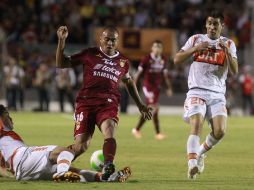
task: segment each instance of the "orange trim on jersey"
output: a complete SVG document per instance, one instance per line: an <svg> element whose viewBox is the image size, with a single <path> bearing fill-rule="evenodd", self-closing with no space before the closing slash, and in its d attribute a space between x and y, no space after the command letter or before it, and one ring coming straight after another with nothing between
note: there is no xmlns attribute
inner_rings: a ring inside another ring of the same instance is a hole
<svg viewBox="0 0 254 190"><path fill-rule="evenodd" d="M194 61L199 62L201 62L211 64L223 66L224 64L225 56L225 52L221 49L215 49L209 48L203 51L194 53Z"/></svg>
<svg viewBox="0 0 254 190"><path fill-rule="evenodd" d="M69 161L65 159L61 160L60 160L56 163L59 164L63 164L64 163L70 165L70 161Z"/></svg>
<svg viewBox="0 0 254 190"><path fill-rule="evenodd" d="M10 159L10 171L13 175L14 173L15 175L13 165L13 161L18 149L20 148L15 149L15 150L11 156Z"/></svg>
<svg viewBox="0 0 254 190"><path fill-rule="evenodd" d="M227 46L229 49L232 42L229 40L227 42Z"/></svg>
<svg viewBox="0 0 254 190"><path fill-rule="evenodd" d="M1 118L0 119L0 135L4 127L4 125Z"/></svg>
<svg viewBox="0 0 254 190"><path fill-rule="evenodd" d="M193 159L197 159L197 154L195 153L189 153L188 156L188 160Z"/></svg>
<svg viewBox="0 0 254 190"><path fill-rule="evenodd" d="M3 134L0 136L8 136L14 139L15 140L17 140L23 142L22 138L16 133L13 131L2 131L1 133Z"/></svg>
<svg viewBox="0 0 254 190"><path fill-rule="evenodd" d="M194 48L195 43L198 38L199 37L195 36L194 35L192 45Z"/></svg>

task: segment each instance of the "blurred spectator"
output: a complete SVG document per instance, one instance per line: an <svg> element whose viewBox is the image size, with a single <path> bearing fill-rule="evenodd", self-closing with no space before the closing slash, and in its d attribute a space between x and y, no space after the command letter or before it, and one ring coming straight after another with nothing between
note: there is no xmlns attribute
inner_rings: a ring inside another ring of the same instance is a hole
<svg viewBox="0 0 254 190"><path fill-rule="evenodd" d="M68 42L74 44L74 47L81 44L87 46L93 45L93 30L95 26L102 26L113 25L121 27L154 28L165 28L176 30L178 47L181 47L191 34L202 33L204 20L202 20L210 9L219 8L224 11L225 21L224 35L234 40L238 50L239 67L245 66L245 50L249 47L251 39L251 30L252 26L250 10L246 3L246 0L181 0L174 1L170 0L160 0L156 1L144 0L63 0L41 0L43 1L30 0L22 1L4 0L0 2L0 20L0 43L6 43L9 54L16 58L19 65L25 70L25 82L19 92L22 106L22 94L24 94L24 88L30 88L35 80L40 63L48 58L50 50L43 48L49 46L53 47L57 40L55 29L60 25L67 25L70 33ZM186 71L181 68L176 68L171 75L174 91L182 93L186 87ZM81 70L75 70L75 73L78 79ZM20 47L24 48L21 52L14 50ZM123 93L125 97L125 91Z"/></svg>
<svg viewBox="0 0 254 190"><path fill-rule="evenodd" d="M35 109L35 111L49 111L49 104L50 100L49 93L50 84L52 76L49 69L47 64L43 63L42 62L39 66L38 70L36 72L36 77L34 83L38 91L39 101L39 108Z"/></svg>
<svg viewBox="0 0 254 190"><path fill-rule="evenodd" d="M11 110L17 110L17 106L16 101L19 90L21 87L21 83L24 77L24 70L18 65L16 60L12 57L11 56L8 60L7 65L4 66L4 72L6 88L6 94L8 109ZM22 105L21 106L22 108Z"/></svg>
<svg viewBox="0 0 254 190"><path fill-rule="evenodd" d="M239 79L242 89L241 87L242 91L243 109L243 110L246 116L247 115L253 114L253 103L252 99L254 83L253 76L251 74L251 67L248 65L246 65L243 69L243 74L240 75Z"/></svg>
<svg viewBox="0 0 254 190"><path fill-rule="evenodd" d="M74 112L74 101L73 90L76 84L76 77L74 72L72 68L64 69L57 69L56 83L57 87L59 103L61 112L64 112L64 97L66 96Z"/></svg>

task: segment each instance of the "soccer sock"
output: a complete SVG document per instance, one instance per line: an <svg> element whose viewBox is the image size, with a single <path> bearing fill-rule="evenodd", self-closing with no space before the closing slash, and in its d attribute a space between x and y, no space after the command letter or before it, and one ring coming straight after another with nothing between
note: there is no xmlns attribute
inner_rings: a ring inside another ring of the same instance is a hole
<svg viewBox="0 0 254 190"><path fill-rule="evenodd" d="M145 122L145 119L141 116L138 123L136 127L136 131L137 129L139 131L142 127Z"/></svg>
<svg viewBox="0 0 254 190"><path fill-rule="evenodd" d="M208 151L220 141L220 140L215 139L211 134L212 133L209 133L206 138L205 142L201 145L200 145L199 149L198 154L201 155Z"/></svg>
<svg viewBox="0 0 254 190"><path fill-rule="evenodd" d="M57 173L67 172L68 171L72 161L74 157L74 156L71 152L67 151L63 151L58 155L57 160Z"/></svg>
<svg viewBox="0 0 254 190"><path fill-rule="evenodd" d="M103 151L104 159L104 163L107 164L109 162L113 162L116 151L116 140L113 138L108 138L104 140Z"/></svg>
<svg viewBox="0 0 254 190"><path fill-rule="evenodd" d="M188 163L192 162L192 163L197 161L197 155L200 144L199 143L200 137L196 135L190 135L187 141L187 149L188 159Z"/></svg>
<svg viewBox="0 0 254 190"><path fill-rule="evenodd" d="M158 116L158 112L155 112L153 115L153 121L155 129L156 134L159 134L160 132L159 121Z"/></svg>
<svg viewBox="0 0 254 190"><path fill-rule="evenodd" d="M81 175L81 182L100 182L101 180L101 174L102 173L88 170L82 170L78 173Z"/></svg>

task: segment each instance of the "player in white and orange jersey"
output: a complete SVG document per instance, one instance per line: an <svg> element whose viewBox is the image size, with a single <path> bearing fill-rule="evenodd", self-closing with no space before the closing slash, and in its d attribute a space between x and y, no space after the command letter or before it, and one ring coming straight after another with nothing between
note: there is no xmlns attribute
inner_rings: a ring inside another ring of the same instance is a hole
<svg viewBox="0 0 254 190"><path fill-rule="evenodd" d="M83 170L75 168L70 166L74 157L74 153L67 148L61 147L55 145L43 146L27 146L23 141L19 135L13 131L13 122L6 108L2 105L0 105L0 156L1 170L2 174L4 166L10 170L17 180L48 180L52 179L55 181L69 181L74 182L78 181L82 182L101 181L101 173L87 170ZM125 167L124 169L114 173L110 177L108 181L112 182L113 181L124 182L130 175L130 167Z"/></svg>
<svg viewBox="0 0 254 190"><path fill-rule="evenodd" d="M191 179L195 179L197 174L202 172L204 169L204 153L211 149L214 146L222 139L225 133L227 116L225 93L226 89L225 81L229 70L233 74L237 74L238 68L236 49L234 42L226 37L221 36L221 32L224 26L224 19L223 14L216 11L211 11L206 18L206 24L207 34L197 34L190 37L186 43L176 55L173 63L178 64L187 60L188 58L193 57L193 61L190 67L188 81L189 90L185 102L184 109L185 107L184 120L190 123L191 128L190 135L187 142L188 166L188 177ZM205 118L207 119L212 131L208 134L204 143L200 145L200 137L203 124Z"/></svg>

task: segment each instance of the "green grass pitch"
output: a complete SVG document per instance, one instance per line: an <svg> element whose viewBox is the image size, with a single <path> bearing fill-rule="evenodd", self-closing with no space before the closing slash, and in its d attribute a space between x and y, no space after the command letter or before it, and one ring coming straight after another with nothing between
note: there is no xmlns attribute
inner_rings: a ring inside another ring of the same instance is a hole
<svg viewBox="0 0 254 190"><path fill-rule="evenodd" d="M223 141L219 144L207 154L205 169L204 173L198 177L196 181L188 181L187 176L186 149L186 142L189 131L188 125L183 122L180 116L160 116L162 132L169 137L163 141L156 141L154 138L154 131L152 126L152 122L147 122L142 131L143 138L139 140L134 139L130 132L137 122L138 116L136 115L129 116L125 115L121 115L119 125L116 132L116 137L118 146L115 162L118 169L125 166L130 166L133 172L132 177L125 183L94 183L80 184L44 182L43 181L31 182L18 182L13 179L5 178L0 178L0 190L10 189L15 190L43 189L49 190L57 189L61 190L80 189L96 189L125 190L129 189L140 190L155 190L159 189L164 190L176 190L180 189L187 190L205 190L209 189L216 190L234 189L237 190L254 189L254 118L248 117L232 117L228 119L228 124L227 133ZM23 113L11 113L14 119L15 129L23 138L28 145L54 145L67 146L73 142L73 123L72 114L44 113L33 113L25 112ZM78 158L72 165L82 168L89 168L89 158L93 151L101 149L103 141L101 133L96 129L92 142L88 151ZM209 130L206 124L203 132L202 141Z"/></svg>

